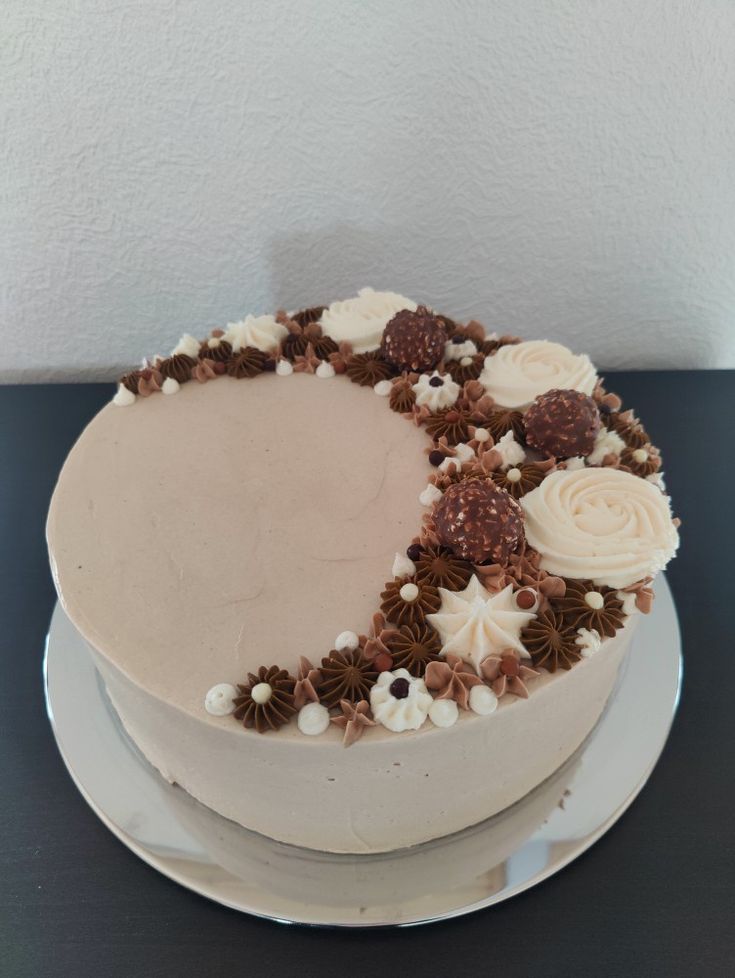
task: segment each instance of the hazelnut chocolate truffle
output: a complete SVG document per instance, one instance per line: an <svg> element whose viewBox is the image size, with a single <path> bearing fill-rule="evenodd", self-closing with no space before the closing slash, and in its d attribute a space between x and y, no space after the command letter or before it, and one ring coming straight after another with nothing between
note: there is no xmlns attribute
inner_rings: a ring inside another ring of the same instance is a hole
<svg viewBox="0 0 735 978"><path fill-rule="evenodd" d="M424 306L420 306L414 311L406 309L398 312L388 323L384 331L380 349L384 359L400 371L416 371L421 372L433 369L442 360L446 339L446 335L440 319Z"/></svg>
<svg viewBox="0 0 735 978"><path fill-rule="evenodd" d="M553 389L537 397L525 413L524 422L527 445L558 458L588 455L593 449L596 436L601 424L598 408L591 397L575 390Z"/></svg>
<svg viewBox="0 0 735 978"><path fill-rule="evenodd" d="M505 491L499 488L490 480L485 481L474 479L449 486L434 510L434 523L440 543L449 548L457 555L476 564L488 562L505 564L523 539L523 518L521 506Z"/></svg>

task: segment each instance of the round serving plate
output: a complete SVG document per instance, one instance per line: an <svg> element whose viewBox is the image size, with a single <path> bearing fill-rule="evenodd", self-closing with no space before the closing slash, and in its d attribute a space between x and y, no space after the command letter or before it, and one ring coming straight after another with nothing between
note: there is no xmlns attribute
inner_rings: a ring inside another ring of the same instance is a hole
<svg viewBox="0 0 735 978"><path fill-rule="evenodd" d="M47 707L59 749L70 774L90 806L115 835L145 862L185 887L229 907L281 922L323 926L407 926L449 918L498 903L544 880L585 851L616 822L644 786L664 746L678 702L682 670L679 630L672 597L666 581L660 576L653 611L640 622L615 691L599 723L574 756L548 780L506 811L452 836L391 853L352 856L321 853L285 845L245 829L201 805L179 787L166 782L129 739L110 704L83 639L57 604L48 635L44 668Z"/></svg>

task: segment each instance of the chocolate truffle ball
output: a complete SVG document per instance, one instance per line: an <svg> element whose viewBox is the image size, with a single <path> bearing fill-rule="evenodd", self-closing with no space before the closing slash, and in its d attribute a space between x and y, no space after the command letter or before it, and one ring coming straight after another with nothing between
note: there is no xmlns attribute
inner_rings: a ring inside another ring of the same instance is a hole
<svg viewBox="0 0 735 978"><path fill-rule="evenodd" d="M446 338L446 334L439 318L424 306L419 306L416 311L406 310L399 311L388 323L384 331L381 343L381 352L384 359L400 371L416 371L421 372L433 369L442 359Z"/></svg>
<svg viewBox="0 0 735 978"><path fill-rule="evenodd" d="M449 486L434 510L434 522L439 542L448 547L457 555L476 564L488 562L505 564L523 539L523 515L521 507L506 491L499 488L491 481L473 479Z"/></svg>
<svg viewBox="0 0 735 978"><path fill-rule="evenodd" d="M527 445L558 458L588 455L593 449L596 436L601 424L598 408L592 398L576 390L563 390L555 389L538 396L528 409L524 418Z"/></svg>

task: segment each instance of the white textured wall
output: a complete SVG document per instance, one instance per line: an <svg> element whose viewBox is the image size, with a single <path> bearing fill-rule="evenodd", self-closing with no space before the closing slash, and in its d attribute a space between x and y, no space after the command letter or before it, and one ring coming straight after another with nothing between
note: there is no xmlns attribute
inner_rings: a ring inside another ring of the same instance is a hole
<svg viewBox="0 0 735 978"><path fill-rule="evenodd" d="M394 288L458 316L470 315L526 336L559 338L608 366L735 366L735 4L729 0L584 0L465 2L403 0L320 2L221 0L4 0L0 36L0 379L105 377L144 354L168 350L182 330L198 332L243 314L344 296L364 284Z"/></svg>

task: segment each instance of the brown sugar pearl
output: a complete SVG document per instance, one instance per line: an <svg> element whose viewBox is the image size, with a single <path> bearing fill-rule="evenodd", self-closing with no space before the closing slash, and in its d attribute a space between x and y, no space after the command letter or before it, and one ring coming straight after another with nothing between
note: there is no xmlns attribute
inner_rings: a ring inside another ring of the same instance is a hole
<svg viewBox="0 0 735 978"><path fill-rule="evenodd" d="M392 696L397 699L403 699L408 697L410 688L408 680L403 677L398 677L390 685L389 690Z"/></svg>
<svg viewBox="0 0 735 978"><path fill-rule="evenodd" d="M393 664L392 656L386 652L380 652L375 657L373 661L373 665L378 672L384 672L389 670L392 668Z"/></svg>
<svg viewBox="0 0 735 978"><path fill-rule="evenodd" d="M514 677L520 675L520 663L513 655L506 655L501 658L499 667L501 674L502 674L508 677Z"/></svg>
<svg viewBox="0 0 735 978"><path fill-rule="evenodd" d="M519 610L530 610L535 607L537 600L537 596L536 592L529 588L525 588L518 591L515 595L515 602Z"/></svg>

